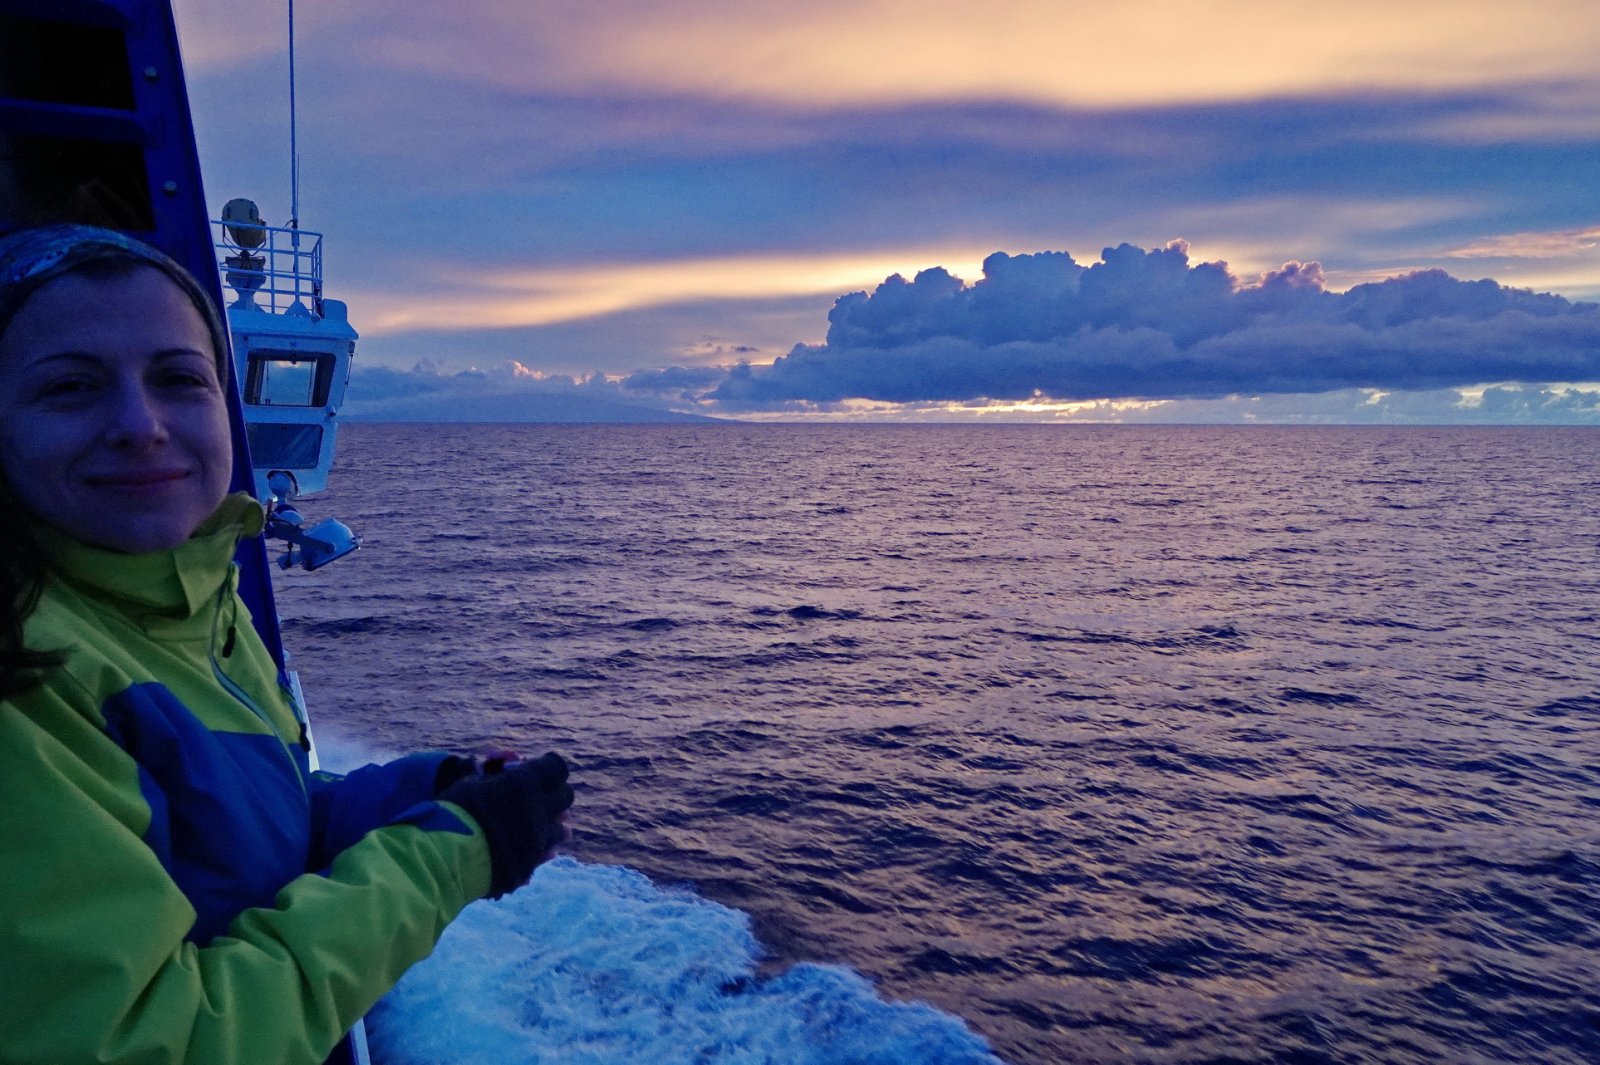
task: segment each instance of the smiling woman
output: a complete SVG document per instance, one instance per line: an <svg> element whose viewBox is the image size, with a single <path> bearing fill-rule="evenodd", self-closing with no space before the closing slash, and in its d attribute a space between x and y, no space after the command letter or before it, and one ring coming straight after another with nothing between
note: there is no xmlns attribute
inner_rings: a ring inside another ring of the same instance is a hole
<svg viewBox="0 0 1600 1065"><path fill-rule="evenodd" d="M558 755L522 762L422 753L339 777L312 771L300 708L238 597L234 550L262 530L263 509L248 493L227 494L232 458L226 387L226 341L217 312L190 274L156 250L111 231L65 225L0 238L0 810L0 1055L6 1062L137 1061L318 1063L471 900L514 890L566 835L562 818L574 795Z"/></svg>
<svg viewBox="0 0 1600 1065"><path fill-rule="evenodd" d="M41 595L47 567L39 533L46 527L88 543L120 550L180 543L218 506L226 489L231 450L219 381L225 380L226 335L218 313L195 280L164 254L112 231L80 226L56 226L12 235L0 244L0 543L0 603L6 606L0 640L0 698L30 681L33 671L57 663L59 655L23 647L22 621ZM123 435L114 446L95 432L116 415L117 397L133 386L132 399L148 403L157 383L130 371L142 361L165 365L185 357L191 373L212 381L211 396L188 403L208 426L208 444L185 437L185 446L210 451L204 462L191 455L178 478L164 415L146 407L142 441ZM222 419L220 451L214 438L216 418ZM161 525L184 527L181 534L157 531Z"/></svg>
<svg viewBox="0 0 1600 1065"><path fill-rule="evenodd" d="M173 548L184 542L221 503L228 489L232 452L221 368L206 320L179 284L152 267L116 263L50 280L23 305L0 339L0 467L23 474L9 478L20 502L57 529L85 543L131 553Z"/></svg>

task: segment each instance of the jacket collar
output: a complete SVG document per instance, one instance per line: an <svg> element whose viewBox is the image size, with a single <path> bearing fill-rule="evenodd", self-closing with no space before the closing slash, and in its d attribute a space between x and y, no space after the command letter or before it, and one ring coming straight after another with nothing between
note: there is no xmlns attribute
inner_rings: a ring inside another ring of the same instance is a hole
<svg viewBox="0 0 1600 1065"><path fill-rule="evenodd" d="M230 494L213 515L200 525L192 537L174 549L138 554L130 554L88 545L46 530L41 537L57 571L69 582L125 603L138 611L173 617L190 617L214 600L223 581L227 578L238 542L261 531L265 519L260 503L246 492Z"/></svg>

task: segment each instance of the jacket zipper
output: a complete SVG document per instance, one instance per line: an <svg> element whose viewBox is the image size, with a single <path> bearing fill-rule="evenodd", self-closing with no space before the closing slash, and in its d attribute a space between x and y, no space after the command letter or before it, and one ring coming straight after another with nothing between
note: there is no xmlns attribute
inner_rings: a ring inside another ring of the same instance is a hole
<svg viewBox="0 0 1600 1065"><path fill-rule="evenodd" d="M268 714L235 682L225 674L216 658L217 633L225 603L230 603L234 592L234 575L230 574L229 580L224 580L213 620L211 636L208 642L208 658L215 677L225 690L244 706L268 728L270 734L279 742L280 747L291 766L304 794L309 798L308 784L300 770L299 763L290 750L287 742Z"/></svg>

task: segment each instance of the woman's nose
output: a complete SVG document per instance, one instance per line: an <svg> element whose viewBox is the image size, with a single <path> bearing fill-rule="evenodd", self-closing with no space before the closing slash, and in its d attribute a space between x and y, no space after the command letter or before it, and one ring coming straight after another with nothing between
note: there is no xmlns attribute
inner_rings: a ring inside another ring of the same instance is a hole
<svg viewBox="0 0 1600 1065"><path fill-rule="evenodd" d="M168 435L160 404L142 382L125 382L114 392L107 422L107 441L115 446L142 448L166 441Z"/></svg>

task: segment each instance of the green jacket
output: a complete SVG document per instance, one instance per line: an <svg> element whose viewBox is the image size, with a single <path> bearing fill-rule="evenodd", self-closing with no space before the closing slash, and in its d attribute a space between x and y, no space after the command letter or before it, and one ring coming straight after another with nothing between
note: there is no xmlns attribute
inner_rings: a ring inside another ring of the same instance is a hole
<svg viewBox="0 0 1600 1065"><path fill-rule="evenodd" d="M232 497L192 539L174 551L131 556L64 541L54 544L55 571L25 630L28 647L65 650L69 658L40 688L0 703L0 1063L317 1063L408 967L428 954L446 924L490 886L490 857L480 829L464 811L431 798L437 758L413 758L339 778L310 773L295 707L236 590L235 545L261 528L260 506L243 494Z"/></svg>

